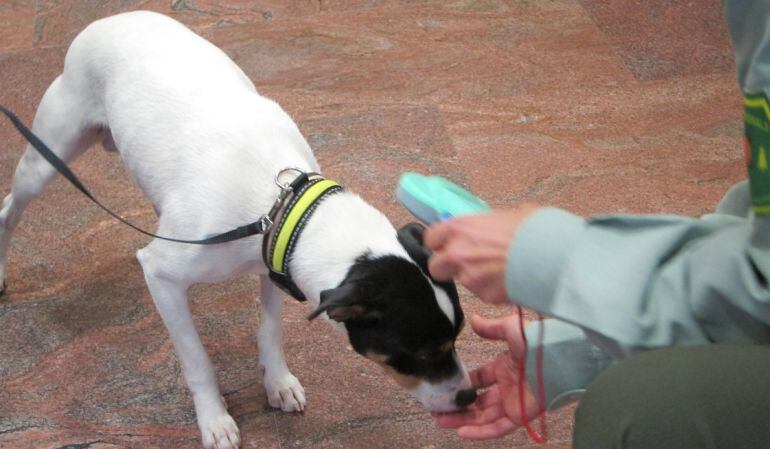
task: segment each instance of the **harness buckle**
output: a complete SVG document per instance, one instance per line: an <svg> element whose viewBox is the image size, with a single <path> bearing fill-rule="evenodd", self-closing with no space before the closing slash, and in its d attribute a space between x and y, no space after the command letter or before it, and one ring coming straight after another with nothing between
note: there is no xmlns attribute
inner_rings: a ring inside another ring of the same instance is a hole
<svg viewBox="0 0 770 449"><path fill-rule="evenodd" d="M261 233L264 233L268 231L273 226L273 222L269 216L265 215L264 215L259 218L258 222L258 226L260 230Z"/></svg>

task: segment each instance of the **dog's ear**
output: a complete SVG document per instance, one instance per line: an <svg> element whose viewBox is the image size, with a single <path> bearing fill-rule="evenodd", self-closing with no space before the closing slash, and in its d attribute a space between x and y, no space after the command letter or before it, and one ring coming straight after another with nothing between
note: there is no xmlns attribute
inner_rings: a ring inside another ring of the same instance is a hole
<svg viewBox="0 0 770 449"><path fill-rule="evenodd" d="M354 319L376 319L379 315L379 313L370 309L369 305L357 294L355 283L347 282L338 287L322 291L320 295L320 303L317 309L307 316L308 320L312 320L325 311L330 319L339 322L345 322Z"/></svg>
<svg viewBox="0 0 770 449"><path fill-rule="evenodd" d="M423 243L423 236L425 228L422 224L413 222L406 225L397 231L397 236L398 240L405 249L409 255L418 265L424 273L428 274L428 262L431 252Z"/></svg>
<svg viewBox="0 0 770 449"><path fill-rule="evenodd" d="M427 276L437 285L444 289L455 303L459 297L454 282L447 282L437 281L430 273L428 267L428 260L432 253L424 244L423 235L426 227L419 223L409 223L397 231L397 237L399 241L406 250L408 254L417 264L426 276Z"/></svg>

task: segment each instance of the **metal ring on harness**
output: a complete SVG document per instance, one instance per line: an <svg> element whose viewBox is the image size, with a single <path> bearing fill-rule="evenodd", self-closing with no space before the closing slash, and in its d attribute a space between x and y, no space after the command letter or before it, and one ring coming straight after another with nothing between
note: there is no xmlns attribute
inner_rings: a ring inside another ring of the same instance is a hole
<svg viewBox="0 0 770 449"><path fill-rule="evenodd" d="M278 172L275 176L274 181L277 186L283 191L290 190L291 188L291 182L286 183L281 185L280 178L283 174L290 172L295 172L299 175L306 173L305 171L297 167L285 167Z"/></svg>

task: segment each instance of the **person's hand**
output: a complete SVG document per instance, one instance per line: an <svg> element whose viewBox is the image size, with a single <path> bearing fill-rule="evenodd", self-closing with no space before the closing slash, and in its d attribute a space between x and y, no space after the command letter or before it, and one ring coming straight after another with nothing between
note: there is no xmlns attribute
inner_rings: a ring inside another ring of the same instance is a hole
<svg viewBox="0 0 770 449"><path fill-rule="evenodd" d="M470 373L471 382L475 388L487 388L466 411L451 413L433 413L440 428L456 428L459 436L466 439L488 439L500 437L523 425L519 392L519 383L524 382L524 408L527 421L531 421L543 412L543 408L539 403L527 382L526 378L520 379L520 363L526 363L522 359L525 344L521 337L517 313L501 318L489 319L474 315L471 319L471 325L475 333L486 339L507 341L509 349L492 361Z"/></svg>
<svg viewBox="0 0 770 449"><path fill-rule="evenodd" d="M508 250L518 227L527 217L537 209L536 205L527 204L508 211L496 211L486 214L463 216L432 225L424 234L424 244L434 252L429 260L429 271L437 280L447 280L454 278L482 300L494 304L505 304L509 302L505 287L505 274Z"/></svg>

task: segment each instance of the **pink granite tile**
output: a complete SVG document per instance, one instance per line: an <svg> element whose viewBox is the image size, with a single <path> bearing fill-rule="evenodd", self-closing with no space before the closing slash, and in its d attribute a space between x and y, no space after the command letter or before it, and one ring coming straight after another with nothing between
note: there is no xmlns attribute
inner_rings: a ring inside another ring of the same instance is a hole
<svg viewBox="0 0 770 449"><path fill-rule="evenodd" d="M683 2L672 2L665 0L579 0L605 34L625 63L638 79L648 80L677 76L732 72L732 55L721 9L710 0L698 0Z"/></svg>
<svg viewBox="0 0 770 449"><path fill-rule="evenodd" d="M385 11L400 7L404 2L399 0L381 1L353 0L331 1L311 1L289 2L278 0L270 0L258 2L243 0L124 0L118 2L103 2L91 3L74 0L42 0L37 7L37 14L33 16L30 28L34 28L34 44L45 46L55 46L68 45L78 32L92 21L118 13L135 10L148 10L167 14L199 32L210 28L227 27L231 25L243 25L247 27L259 29L268 22L299 19L319 15L332 15L338 12L365 10ZM420 3L437 3L434 0ZM16 12L12 15L16 17L20 14Z"/></svg>
<svg viewBox="0 0 770 449"><path fill-rule="evenodd" d="M687 80L653 83L630 83L603 90L601 94L579 90L556 91L534 96L521 96L519 101L521 118L503 121L491 114L468 116L453 112L444 114L459 159L459 164L466 168L469 187L498 206L523 201L535 201L562 206L584 213L616 211L653 213L657 212L699 214L711 209L729 186L745 176L740 148L741 135L740 104L730 75L715 77L694 77ZM563 100L555 104L547 100L555 96ZM672 98L683 98L678 102L671 102Z"/></svg>
<svg viewBox="0 0 770 449"><path fill-rule="evenodd" d="M5 431L0 436L0 447L41 447L46 442L64 443L97 441L117 445L152 447L198 447L198 433L191 402L170 344L141 283L135 282L142 276L136 263L117 260L102 272L84 278L80 287L71 288L55 296L32 301L18 300L12 292L4 305L2 339L11 350L12 364L2 372L0 395L3 413L10 420L1 423ZM192 297L200 331L219 373L220 384L248 441L259 442L260 447L277 447L272 412L264 408L265 398L261 386L253 393L253 386L258 380L254 336L257 324L253 301L253 281L232 284L217 305L237 314L227 317L228 327L222 328L222 315L201 313L200 306L211 306L209 297L199 300L200 296L218 294L204 289L194 290ZM33 308L35 315L26 315Z"/></svg>
<svg viewBox="0 0 770 449"><path fill-rule="evenodd" d="M194 29L238 23L253 23L271 19L270 9L258 6L253 2L244 1L146 0L124 0L120 2L99 2L95 3L72 0L44 0L39 2L35 25L34 43L38 46L67 46L78 33L92 21L118 13L135 10L149 10L164 13L179 20Z"/></svg>
<svg viewBox="0 0 770 449"><path fill-rule="evenodd" d="M23 52L6 52L0 51L0 103L16 112L27 124L31 121L40 99L48 86L62 71L65 49L30 49ZM10 134L5 136L4 142L11 138ZM0 130L9 129L4 125ZM18 142L22 142L19 137Z"/></svg>
<svg viewBox="0 0 770 449"><path fill-rule="evenodd" d="M0 53L16 49L28 47L32 45L35 23L35 6L33 2L18 0L6 0L0 4Z"/></svg>
<svg viewBox="0 0 770 449"><path fill-rule="evenodd" d="M262 27L238 25L207 30L205 34L223 47L263 90L274 87L315 93L318 101L329 103L352 102L358 103L423 101L428 100L455 105L467 98L472 101L482 98L500 103L510 99L515 94L540 88L581 84L606 84L631 77L589 18L573 0L546 3L523 4L488 13L475 13L458 2L427 6L419 4L388 10L387 19L383 19L383 10L361 10L319 15L302 20L269 23ZM579 68L601 66L601 71L586 71Z"/></svg>

